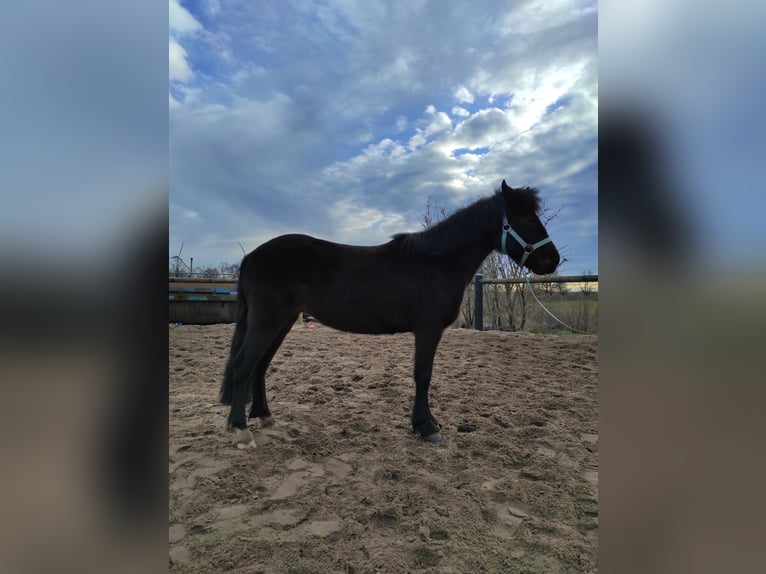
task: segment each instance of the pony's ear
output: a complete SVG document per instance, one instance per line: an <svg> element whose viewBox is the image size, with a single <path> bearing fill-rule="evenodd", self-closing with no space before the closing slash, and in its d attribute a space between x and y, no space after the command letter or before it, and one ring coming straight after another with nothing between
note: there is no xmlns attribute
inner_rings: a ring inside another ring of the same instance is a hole
<svg viewBox="0 0 766 574"><path fill-rule="evenodd" d="M501 190L506 202L510 202L510 197L512 190L506 183L503 179L501 186Z"/></svg>

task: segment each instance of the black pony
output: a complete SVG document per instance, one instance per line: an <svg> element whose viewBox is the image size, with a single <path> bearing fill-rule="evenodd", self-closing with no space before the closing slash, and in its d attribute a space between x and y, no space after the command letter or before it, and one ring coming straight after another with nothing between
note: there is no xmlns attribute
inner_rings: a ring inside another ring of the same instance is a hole
<svg viewBox="0 0 766 574"><path fill-rule="evenodd" d="M444 329L457 319L465 288L490 251L498 249L539 275L554 272L560 261L559 255L539 218L540 203L536 189L509 188L504 181L495 195L483 198L425 231L395 235L387 244L369 247L341 245L303 235L284 235L264 243L241 260L238 293L240 309L220 394L221 404L231 405L227 426L235 431L234 442L240 449L256 446L245 417L246 403L252 398L249 418L260 417L264 425L272 422L265 391L265 374L274 355L301 312L308 313L323 324L344 331L370 334L415 333L415 356L414 375L416 394L412 416L413 430L431 443L440 441L440 427L429 408L428 393L435 353Z"/></svg>

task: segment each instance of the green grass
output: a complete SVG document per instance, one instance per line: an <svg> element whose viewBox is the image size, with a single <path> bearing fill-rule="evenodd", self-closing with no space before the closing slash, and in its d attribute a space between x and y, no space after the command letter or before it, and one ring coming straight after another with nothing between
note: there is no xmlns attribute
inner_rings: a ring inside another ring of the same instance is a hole
<svg viewBox="0 0 766 574"><path fill-rule="evenodd" d="M586 301L578 300L551 301L547 302L543 300L543 302L548 309L555 314L562 313L562 314L578 312L582 307L584 302L586 304L588 313L591 314L596 314L598 311L598 300L590 300ZM534 306L540 307L537 303L533 301Z"/></svg>
<svg viewBox="0 0 766 574"><path fill-rule="evenodd" d="M598 301L590 299L580 300L568 300L543 302L550 312L567 325L577 329L592 332L598 332ZM537 303L533 302L527 310L527 326L530 331L534 328L539 332L543 332L559 334L571 334L572 332L554 321L541 309Z"/></svg>

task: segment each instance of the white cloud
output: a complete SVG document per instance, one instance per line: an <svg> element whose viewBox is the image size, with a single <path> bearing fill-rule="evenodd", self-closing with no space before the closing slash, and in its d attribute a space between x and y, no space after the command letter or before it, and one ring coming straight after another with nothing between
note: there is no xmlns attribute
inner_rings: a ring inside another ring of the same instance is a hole
<svg viewBox="0 0 766 574"><path fill-rule="evenodd" d="M402 230L404 219L400 213L387 213L360 203L355 199L345 198L339 201L334 202L328 210L328 214L336 224L339 241L361 244L373 244L379 242L379 236L389 236ZM375 229L375 235L370 234L371 229Z"/></svg>
<svg viewBox="0 0 766 574"><path fill-rule="evenodd" d="M414 150L423 145L427 140L427 139L420 129L416 134L411 137L408 143L409 150Z"/></svg>
<svg viewBox="0 0 766 574"><path fill-rule="evenodd" d="M193 74L191 69L187 61L187 52L173 37L169 37L169 77L171 81L183 82L187 82L192 78Z"/></svg>
<svg viewBox="0 0 766 574"><path fill-rule="evenodd" d="M576 86L586 72L583 62L578 61L565 66L544 68L544 74L537 70L529 70L519 76L516 89L508 106L508 116L512 122L513 130L520 133L530 129L541 121L550 106L567 96L573 97Z"/></svg>
<svg viewBox="0 0 766 574"><path fill-rule="evenodd" d="M500 28L504 36L515 35L531 35L545 33L545 31L565 25L576 17L584 15L595 15L597 9L595 3L566 0L539 0L535 2L520 3L516 9L506 14L501 23Z"/></svg>
<svg viewBox="0 0 766 574"><path fill-rule="evenodd" d="M185 48L181 45L181 41L190 42L203 28L197 19L185 8L181 5L180 0L170 0L169 19L170 35L168 47L168 64L169 80L177 94L183 94L182 99L170 93L169 98L170 109L177 109L183 105L187 105L195 101L201 92L201 88L193 88L189 85L196 79L193 68L189 61L189 55Z"/></svg>
<svg viewBox="0 0 766 574"><path fill-rule="evenodd" d="M200 90L191 88L188 84L194 80L194 73L186 50L180 43L180 39L188 40L203 29L199 21L185 8L180 4L180 0L169 0L169 79L178 93L182 93L184 97L180 100L171 93L169 97L169 109L177 109L183 105L191 103Z"/></svg>
<svg viewBox="0 0 766 574"><path fill-rule="evenodd" d="M180 4L180 0L170 0L169 5L169 27L171 32L177 36L181 36L193 33L202 29L202 25L198 22L190 12Z"/></svg>
<svg viewBox="0 0 766 574"><path fill-rule="evenodd" d="M456 99L460 102L465 103L474 103L474 96L465 86L461 85L455 91L454 95Z"/></svg>
<svg viewBox="0 0 766 574"><path fill-rule="evenodd" d="M221 5L219 0L205 0L204 5L206 13L209 17L214 18L218 16L221 11Z"/></svg>
<svg viewBox="0 0 766 574"><path fill-rule="evenodd" d="M200 214L195 211L183 208L182 207L180 215L184 219L190 221L196 220L200 218Z"/></svg>
<svg viewBox="0 0 766 574"><path fill-rule="evenodd" d="M361 133L357 136L357 140L361 143L365 143L369 142L374 138L374 134L372 132L366 131Z"/></svg>
<svg viewBox="0 0 766 574"><path fill-rule="evenodd" d="M422 86L422 82L418 77L417 73L418 67L418 57L406 50L402 50L389 64L383 66L379 73L371 75L366 78L373 85L394 85L411 86L411 88L416 88Z"/></svg>
<svg viewBox="0 0 766 574"><path fill-rule="evenodd" d="M217 245L230 245L234 256L242 255L235 241L241 240L248 249L279 233L300 232L335 240L369 244L385 241L389 234L418 228L428 195L451 210L489 192L505 177L511 184L539 186L548 200L595 187L595 153L597 94L595 18L583 18L586 1L574 0L565 4L533 0L517 8L501 27L493 3L396 3L390 8L345 0L328 4L301 3L289 16L269 4L243 2L236 7L213 0L188 5L199 21L176 1L177 14L171 20L171 107L183 107L171 114L171 195L188 210L201 214L193 221L178 210L172 230L193 222L198 238L219 234ZM195 263L210 252L211 264L230 259L209 241L195 251ZM532 26L525 32L522 17L537 6L556 25L546 28L546 18L529 15ZM581 201L571 219L586 219L595 200ZM193 58L205 54L204 75ZM553 113L546 112L558 100L566 104ZM193 236L186 234L187 251L193 250ZM422 28L424 20L438 25Z"/></svg>
<svg viewBox="0 0 766 574"><path fill-rule="evenodd" d="M454 146L460 148L465 147L469 148L486 147L496 142L505 140L512 135L511 123L506 113L497 108L488 108L480 111L458 125L454 134L458 145Z"/></svg>
<svg viewBox="0 0 766 574"><path fill-rule="evenodd" d="M433 115L433 119L427 126L424 131L425 135L428 136L447 130L451 130L452 126L452 122L448 115L443 112L438 112Z"/></svg>
<svg viewBox="0 0 766 574"><path fill-rule="evenodd" d="M242 83L252 78L263 77L266 73L265 68L253 63L247 63L231 76L231 81L236 84Z"/></svg>

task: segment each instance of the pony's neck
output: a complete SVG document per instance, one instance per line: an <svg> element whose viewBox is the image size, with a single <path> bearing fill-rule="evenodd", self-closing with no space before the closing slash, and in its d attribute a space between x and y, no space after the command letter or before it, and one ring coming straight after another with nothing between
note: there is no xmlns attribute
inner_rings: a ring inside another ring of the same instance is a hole
<svg viewBox="0 0 766 574"><path fill-rule="evenodd" d="M460 210L432 227L421 232L395 235L394 240L405 251L443 259L444 265L458 273L466 282L470 280L488 254L499 246L502 231L503 197L499 192L492 196L484 198Z"/></svg>
<svg viewBox="0 0 766 574"><path fill-rule="evenodd" d="M463 280L467 283L471 280L482 263L491 252L497 248L502 231L503 202L501 194L496 194L478 201L452 216L456 218L455 227L463 226L460 235L462 239L450 253L455 270L460 272ZM441 223L448 223L448 219Z"/></svg>
<svg viewBox="0 0 766 574"><path fill-rule="evenodd" d="M471 281L484 260L496 247L497 238L495 236L499 237L501 233L501 217L499 215L497 229L487 228L481 233L476 236L474 240L467 243L458 253L455 268L461 271L461 276L465 284Z"/></svg>

